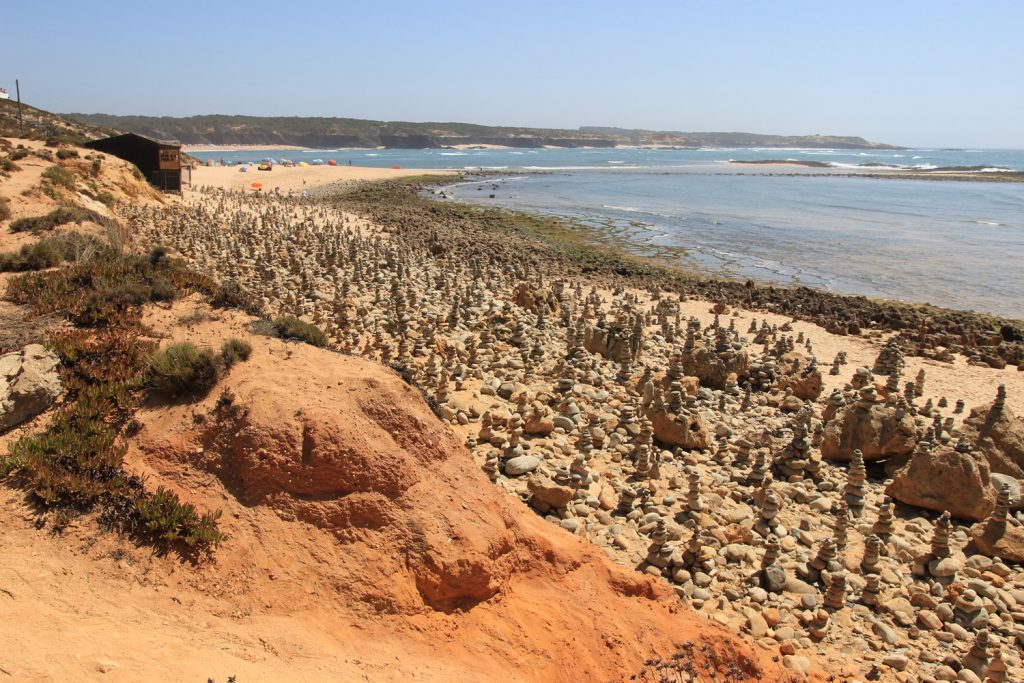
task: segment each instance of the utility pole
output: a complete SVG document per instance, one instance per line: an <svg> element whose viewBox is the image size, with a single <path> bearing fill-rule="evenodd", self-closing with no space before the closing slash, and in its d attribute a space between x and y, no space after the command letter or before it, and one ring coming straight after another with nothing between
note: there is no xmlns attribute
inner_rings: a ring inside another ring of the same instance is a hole
<svg viewBox="0 0 1024 683"><path fill-rule="evenodd" d="M20 92L20 83L18 79L16 79L16 92L18 103L19 125L20 136L24 138L24 132L22 110Z"/></svg>

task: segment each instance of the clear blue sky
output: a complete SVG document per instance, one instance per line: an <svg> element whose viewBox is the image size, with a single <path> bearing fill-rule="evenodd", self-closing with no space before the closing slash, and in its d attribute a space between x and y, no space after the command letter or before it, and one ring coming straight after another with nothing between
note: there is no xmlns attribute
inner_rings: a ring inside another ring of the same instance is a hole
<svg viewBox="0 0 1024 683"><path fill-rule="evenodd" d="M601 125L699 131L740 131L789 134L849 134L905 145L1024 148L1024 1L846 2L615 1L534 0L446 1L171 2L68 2L0 0L0 84L13 94L14 78L20 78L25 101L49 110L158 115L224 114L345 116L376 119L570 127Z"/></svg>

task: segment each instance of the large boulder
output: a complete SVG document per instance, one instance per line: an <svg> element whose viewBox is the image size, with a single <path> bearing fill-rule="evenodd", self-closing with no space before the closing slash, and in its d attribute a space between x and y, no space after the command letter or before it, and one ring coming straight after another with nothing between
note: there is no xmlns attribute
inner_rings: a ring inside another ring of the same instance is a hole
<svg viewBox="0 0 1024 683"><path fill-rule="evenodd" d="M0 356L0 431L5 431L30 419L50 406L63 389L58 370L60 358L40 344L29 344L19 351Z"/></svg>
<svg viewBox="0 0 1024 683"><path fill-rule="evenodd" d="M1011 476L1017 479L1024 478L1024 419L1016 417L1009 406L1004 405L1000 411L993 412L991 404L972 409L964 424L964 430L967 437L986 457L992 472Z"/></svg>
<svg viewBox="0 0 1024 683"><path fill-rule="evenodd" d="M720 351L698 343L692 349L684 350L681 357L683 370L686 375L699 378L701 385L717 389L723 389L730 381L736 381L746 375L749 369L749 356L745 350L730 348Z"/></svg>
<svg viewBox="0 0 1024 683"><path fill-rule="evenodd" d="M912 417L908 413L898 417L896 409L880 404L864 409L855 404L842 410L826 425L821 447L822 455L827 459L843 462L851 461L854 450L861 450L866 461L906 456L913 452L917 441L916 427Z"/></svg>
<svg viewBox="0 0 1024 683"><path fill-rule="evenodd" d="M712 435L710 427L700 415L686 411L674 415L668 410L651 407L646 412L647 417L652 422L655 439L665 444L680 447L687 450L697 450L706 448L710 445Z"/></svg>
<svg viewBox="0 0 1024 683"><path fill-rule="evenodd" d="M1006 561L1020 564L1024 562L1024 528L1012 519L1001 523L990 519L985 522L974 525L971 530L971 535L975 549L986 556L999 558Z"/></svg>
<svg viewBox="0 0 1024 683"><path fill-rule="evenodd" d="M792 389L793 395L802 400L818 400L823 390L823 379L820 369L809 370L811 363L811 358L798 351L791 351L782 356L778 361L775 385L781 390Z"/></svg>
<svg viewBox="0 0 1024 683"><path fill-rule="evenodd" d="M587 351L600 355L609 360L621 361L626 358L634 359L639 351L638 339L634 338L633 331L627 327L616 325L608 325L603 327L599 326L593 326L587 329L584 340L584 346Z"/></svg>
<svg viewBox="0 0 1024 683"><path fill-rule="evenodd" d="M917 450L906 465L897 472L887 489L887 494L894 499L903 503L939 512L947 511L954 517L975 521L986 519L995 507L996 495L990 481L990 471L985 458L977 453L961 452L949 447L943 446L931 451Z"/></svg>
<svg viewBox="0 0 1024 683"><path fill-rule="evenodd" d="M528 281L520 281L513 292L513 301L519 306L536 314L542 307L548 313L557 313L559 309L558 299L549 288L540 286Z"/></svg>

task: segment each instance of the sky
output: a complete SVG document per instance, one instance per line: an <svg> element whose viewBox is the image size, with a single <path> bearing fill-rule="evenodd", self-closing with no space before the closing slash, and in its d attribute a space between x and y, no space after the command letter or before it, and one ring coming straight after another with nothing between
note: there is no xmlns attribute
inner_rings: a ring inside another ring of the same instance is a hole
<svg viewBox="0 0 1024 683"><path fill-rule="evenodd" d="M0 0L0 85L14 95L14 80L20 78L23 101L50 111L181 116L201 114L344 117L574 128L588 124L662 130L854 135L892 144L932 147L1024 148L1024 3L1019 0L797 2L570 0L484 2L391 0L387 2L222 0L164 2Z"/></svg>

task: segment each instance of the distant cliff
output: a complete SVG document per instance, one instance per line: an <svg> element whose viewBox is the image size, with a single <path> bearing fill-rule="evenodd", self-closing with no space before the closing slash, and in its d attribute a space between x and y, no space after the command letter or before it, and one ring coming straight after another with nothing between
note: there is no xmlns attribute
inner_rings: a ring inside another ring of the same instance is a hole
<svg viewBox="0 0 1024 683"><path fill-rule="evenodd" d="M132 132L161 139L174 139L186 144L219 145L245 144L250 145L292 145L315 148L366 147L411 148L439 148L462 144L475 145L503 145L513 147L611 147L617 145L664 145L684 147L738 147L761 146L765 147L872 148L899 149L893 146L870 142L859 137L835 136L782 136L741 133L694 133L594 127L582 127L575 130L485 126L473 124L392 122L330 117L269 117L210 115L179 118L76 113L64 115L83 124Z"/></svg>

